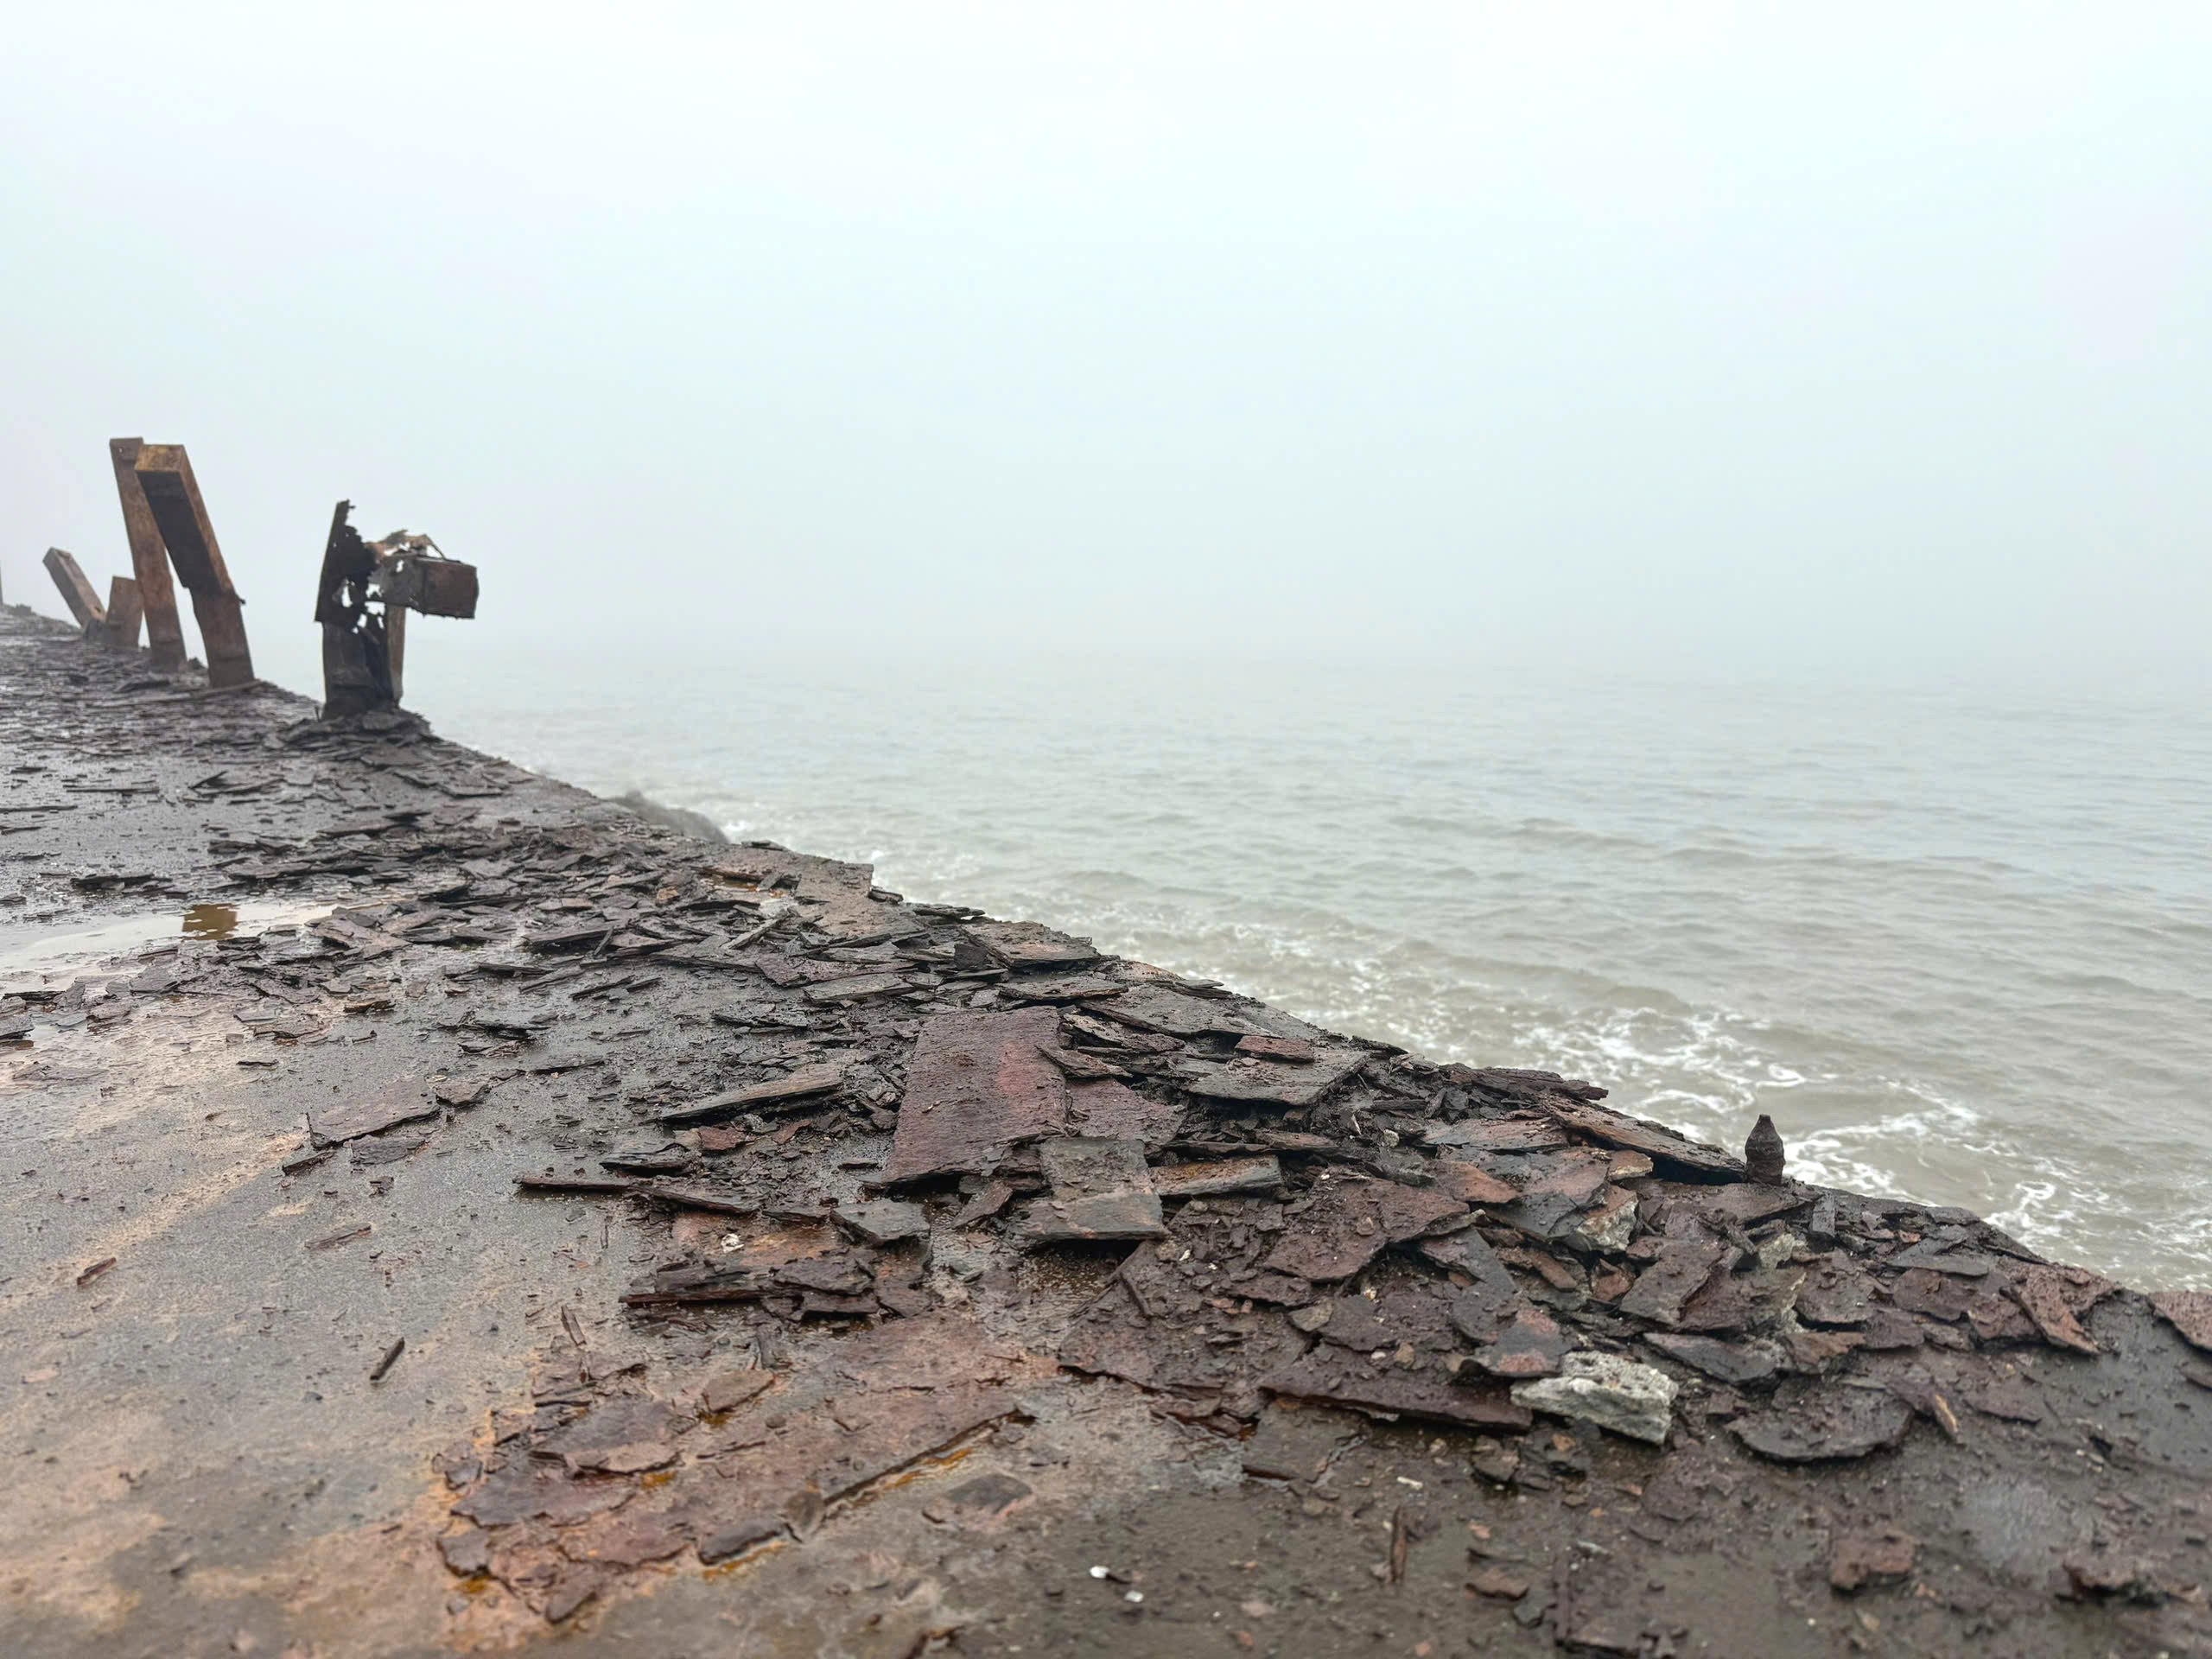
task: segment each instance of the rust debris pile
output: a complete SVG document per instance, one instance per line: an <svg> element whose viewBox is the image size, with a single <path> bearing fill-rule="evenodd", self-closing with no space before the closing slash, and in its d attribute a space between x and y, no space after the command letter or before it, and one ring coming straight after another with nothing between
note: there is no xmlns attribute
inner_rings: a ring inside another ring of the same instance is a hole
<svg viewBox="0 0 2212 1659"><path fill-rule="evenodd" d="M1482 1435L1475 1465L1494 1482L1534 1492L1561 1486L1545 1423L1582 1425L1659 1449L1720 1436L1763 1461L1801 1466L1868 1459L1918 1432L1967 1440L1975 1417L2031 1421L2040 1408L2002 1355L2024 1349L2095 1354L2085 1322L2117 1287L2094 1274L2053 1266L1974 1216L1803 1186L1599 1103L1604 1090L1541 1071L1426 1065L1384 1046L1345 1040L1217 988L1098 955L1079 938L898 900L868 887L866 871L757 849L752 864L707 874L760 921L738 932L707 925L715 899L664 890L652 912L573 904L524 944L540 957L728 974L744 988L717 1016L742 1082L655 1111L650 1133L587 1164L524 1172L526 1191L631 1198L668 1217L674 1254L624 1298L640 1317L741 1318L747 1342L783 1349L809 1331L881 1332L955 1314L973 1282L1013 1272L1016 1259L1116 1260L1096 1294L1065 1310L1048 1352L1060 1371L1133 1383L1169 1416L1240 1440L1289 1407L1331 1407ZM734 1541L803 1540L810 1487L785 1465L772 1501L683 1478L689 1459L656 1440L653 1547L724 1554ZM543 1540L524 1532L520 1568L472 1534L461 1554L561 1616L575 1599L573 1567L540 1585ZM549 1452L630 1398L621 1389L563 1395L525 1439L540 1491ZM2208 1339L2202 1297L2158 1305L2192 1343ZM981 1420L915 1421L912 1458ZM639 1471L569 1466L606 1502ZM1876 1577L1895 1545L1843 1556L1853 1586ZM760 1380L762 1409L796 1397L782 1377Z"/></svg>

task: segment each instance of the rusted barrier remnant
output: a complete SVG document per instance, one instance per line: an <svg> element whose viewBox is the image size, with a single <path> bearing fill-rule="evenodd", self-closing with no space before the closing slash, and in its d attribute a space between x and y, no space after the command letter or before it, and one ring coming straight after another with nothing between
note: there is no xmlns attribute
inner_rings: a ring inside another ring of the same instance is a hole
<svg viewBox="0 0 2212 1659"><path fill-rule="evenodd" d="M353 503L342 499L335 506L320 575L315 619L322 626L326 718L397 707L402 695L406 614L410 608L429 615L473 618L478 594L478 575L473 564L448 558L428 535L397 531L378 542L365 541L348 522Z"/></svg>
<svg viewBox="0 0 2212 1659"><path fill-rule="evenodd" d="M137 582L131 577L115 576L111 578L101 643L111 649L133 652L137 646L144 610Z"/></svg>
<svg viewBox="0 0 2212 1659"><path fill-rule="evenodd" d="M191 594L206 654L210 687L220 688L248 684L254 677L243 622L242 601L230 579L184 446L177 444L140 444L132 467L156 530L180 579Z"/></svg>
<svg viewBox="0 0 2212 1659"><path fill-rule="evenodd" d="M73 619L89 639L105 624L106 615L92 586L71 553L54 546L44 556L43 563L54 581Z"/></svg>
<svg viewBox="0 0 2212 1659"><path fill-rule="evenodd" d="M186 658L167 550L137 473L137 462L144 443L141 438L125 437L111 440L111 455L154 668L160 672L174 672L182 668Z"/></svg>
<svg viewBox="0 0 2212 1659"><path fill-rule="evenodd" d="M131 578L118 576L111 579L109 600L103 607L92 585L71 554L59 548L49 549L43 562L87 642L115 649L135 650L143 614L138 586Z"/></svg>

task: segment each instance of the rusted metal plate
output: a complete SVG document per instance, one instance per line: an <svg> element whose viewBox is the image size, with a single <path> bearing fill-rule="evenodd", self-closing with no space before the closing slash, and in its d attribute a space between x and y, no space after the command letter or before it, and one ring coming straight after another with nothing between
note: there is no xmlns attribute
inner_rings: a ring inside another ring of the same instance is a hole
<svg viewBox="0 0 2212 1659"><path fill-rule="evenodd" d="M1192 995L1164 985L1140 983L1128 987L1121 996L1096 1005L1096 1014L1142 1031L1181 1037L1217 1033L1239 1037L1260 1033L1260 1027L1227 1001Z"/></svg>
<svg viewBox="0 0 2212 1659"><path fill-rule="evenodd" d="M1160 1199L1154 1191L1141 1143L1136 1140L1079 1136L1046 1138L1039 1146L1039 1160L1052 1191L1031 1207L1024 1231L1029 1243L1094 1242L1158 1237L1165 1234Z"/></svg>
<svg viewBox="0 0 2212 1659"><path fill-rule="evenodd" d="M1498 1205L1512 1202L1520 1195L1517 1190L1486 1170L1472 1163L1440 1158L1431 1168L1434 1185L1455 1198L1470 1204Z"/></svg>
<svg viewBox="0 0 2212 1659"><path fill-rule="evenodd" d="M1262 1390L1274 1395L1348 1407L1366 1412L1403 1414L1470 1427L1526 1428L1533 1421L1528 1408L1513 1403L1503 1384L1465 1385L1447 1372L1440 1356L1421 1356L1409 1366L1387 1357L1382 1361L1327 1344L1262 1379Z"/></svg>
<svg viewBox="0 0 2212 1659"><path fill-rule="evenodd" d="M1555 1122L1544 1118L1507 1116L1500 1117L1473 1117L1452 1123L1431 1123L1423 1129L1423 1139L1430 1147L1471 1152L1524 1152L1558 1148L1569 1144L1567 1135Z"/></svg>
<svg viewBox="0 0 2212 1659"><path fill-rule="evenodd" d="M353 613L346 599L348 584L365 585L374 567L374 557L359 533L348 522L353 502L341 499L335 506L319 575L317 598L313 620L324 625L347 625Z"/></svg>
<svg viewBox="0 0 2212 1659"><path fill-rule="evenodd" d="M1167 1244L1139 1246L1098 1297L1081 1309L1071 1322L1058 1356L1064 1367L1090 1374L1114 1376L1154 1391L1194 1395L1250 1389L1259 1377L1291 1362L1304 1348L1304 1340L1278 1309L1210 1306L1206 1293L1154 1253L1180 1247L1173 1240Z"/></svg>
<svg viewBox="0 0 2212 1659"><path fill-rule="evenodd" d="M1465 1212L1465 1205L1434 1188L1416 1188L1387 1181L1340 1178L1317 1187L1304 1209L1287 1215L1285 1230L1264 1264L1270 1270L1317 1281L1341 1280L1357 1273L1389 1244L1414 1238Z"/></svg>
<svg viewBox="0 0 2212 1659"><path fill-rule="evenodd" d="M1068 1127L1071 1133L1093 1136L1135 1138L1150 1147L1163 1145L1174 1136L1182 1115L1179 1108L1139 1094L1116 1080L1103 1079L1071 1083Z"/></svg>
<svg viewBox="0 0 2212 1659"><path fill-rule="evenodd" d="M1640 1153L1650 1158L1658 1169L1678 1179L1714 1182L1742 1182L1746 1173L1743 1160L1717 1148L1693 1141L1662 1126L1561 1094L1545 1096L1539 1103L1556 1122L1577 1137L1606 1146Z"/></svg>
<svg viewBox="0 0 2212 1659"><path fill-rule="evenodd" d="M1890 1394L1860 1388L1835 1387L1821 1389L1766 1410L1751 1413L1729 1424L1738 1439L1751 1450L1775 1461L1796 1463L1856 1459L1899 1442L1909 1430L1913 1416L1911 1407Z"/></svg>
<svg viewBox="0 0 2212 1659"><path fill-rule="evenodd" d="M1016 1001L1073 1003L1120 996L1125 988L1122 982L1097 975L1072 974L1055 978L1022 978L1007 981L1001 995Z"/></svg>
<svg viewBox="0 0 2212 1659"><path fill-rule="evenodd" d="M133 464L141 488L179 578L188 589L235 594L184 447L180 444L142 444Z"/></svg>
<svg viewBox="0 0 2212 1659"><path fill-rule="evenodd" d="M1068 1119L1068 1088L1061 1072L1038 1051L1058 1044L1058 1014L1050 1007L1007 1012L939 1014L924 1024L912 1054L885 1181L895 1183L953 1173L990 1173L1015 1144L1063 1132Z"/></svg>
<svg viewBox="0 0 2212 1659"><path fill-rule="evenodd" d="M893 994L907 988L907 982L902 975L893 972L880 972L849 976L810 985L804 994L811 1002L831 1004L843 1004Z"/></svg>
<svg viewBox="0 0 2212 1659"><path fill-rule="evenodd" d="M702 1101L661 1113L658 1122L672 1125L696 1123L746 1113L774 1110L838 1090L843 1079L843 1067L830 1062L804 1066L784 1077L751 1083Z"/></svg>
<svg viewBox="0 0 2212 1659"><path fill-rule="evenodd" d="M1297 1064L1309 1063L1319 1058L1319 1051L1315 1044L1303 1039L1252 1034L1241 1039L1236 1045L1236 1053L1255 1058Z"/></svg>
<svg viewBox="0 0 2212 1659"><path fill-rule="evenodd" d="M1344 1447L1362 1437L1365 1425L1357 1414L1292 1402L1268 1405L1242 1451L1242 1471L1249 1477L1284 1480L1311 1480L1319 1475Z"/></svg>
<svg viewBox="0 0 2212 1659"><path fill-rule="evenodd" d="M2169 1291L2154 1294L2150 1299L2152 1306L2187 1343L2198 1349L2212 1351L2212 1293L2199 1291Z"/></svg>
<svg viewBox="0 0 2212 1659"><path fill-rule="evenodd" d="M441 1108L414 1080L402 1078L384 1094L310 1110L308 1116L310 1135L321 1145L336 1144L438 1114Z"/></svg>
<svg viewBox="0 0 2212 1659"><path fill-rule="evenodd" d="M1077 967L1096 960L1099 953L1088 941L1058 932L1033 922L983 922L969 925L964 931L969 938L1008 967L1018 970Z"/></svg>
<svg viewBox="0 0 2212 1659"><path fill-rule="evenodd" d="M136 580L143 608L149 648L156 670L169 673L183 667L185 653L167 551L137 474L136 463L143 444L141 439L132 437L111 440L111 456Z"/></svg>
<svg viewBox="0 0 2212 1659"><path fill-rule="evenodd" d="M1670 1328L1678 1324L1688 1302L1702 1289L1729 1254L1728 1247L1717 1240L1699 1236L1670 1238L1662 1244L1657 1255L1618 1305L1622 1313Z"/></svg>
<svg viewBox="0 0 2212 1659"><path fill-rule="evenodd" d="M2078 1317L2115 1287L2083 1269L2031 1267L2023 1271L2011 1288L2013 1296L2049 1344L2088 1355L2097 1355L2101 1351L2080 1324Z"/></svg>
<svg viewBox="0 0 2212 1659"><path fill-rule="evenodd" d="M1359 1067L1366 1056L1357 1050L1338 1049L1322 1052L1311 1060L1300 1062L1239 1058L1221 1065L1194 1069L1182 1078L1185 1088L1195 1095L1224 1101L1300 1108L1312 1105Z"/></svg>
<svg viewBox="0 0 2212 1659"><path fill-rule="evenodd" d="M720 1478L706 1488L703 1500L721 1514L785 1513L802 1492L830 1503L943 1450L981 1429L1019 1414L1020 1401L1007 1387L994 1382L959 1382L929 1390L866 1390L823 1402L808 1411L796 1411L772 1395L734 1418L721 1437L741 1444L716 1459Z"/></svg>
<svg viewBox="0 0 2212 1659"><path fill-rule="evenodd" d="M601 1402L583 1417L538 1441L532 1448L534 1456L559 1459L573 1472L637 1473L664 1465L673 1459L677 1439L692 1427L695 1420L663 1402L646 1395L619 1395Z"/></svg>
<svg viewBox="0 0 2212 1659"><path fill-rule="evenodd" d="M320 570L314 619L321 627L325 694L322 713L325 719L395 707L400 695L391 623L401 613L378 616L366 609L367 581L374 568L374 555L348 520L353 503L341 499L335 506Z"/></svg>
<svg viewBox="0 0 2212 1659"><path fill-rule="evenodd" d="M1279 1160L1273 1154L1249 1157L1154 1167L1150 1174L1154 1187L1163 1198L1183 1198L1248 1191L1269 1191L1281 1185L1282 1173Z"/></svg>

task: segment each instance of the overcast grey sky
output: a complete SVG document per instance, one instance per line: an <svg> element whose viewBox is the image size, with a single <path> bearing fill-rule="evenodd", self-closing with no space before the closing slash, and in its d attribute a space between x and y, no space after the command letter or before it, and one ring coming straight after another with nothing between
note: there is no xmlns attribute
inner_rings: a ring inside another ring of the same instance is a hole
<svg viewBox="0 0 2212 1659"><path fill-rule="evenodd" d="M2202 671L2212 588L2212 7L2130 5L1330 7L380 4L14 7L0 48L0 566L9 594L54 608L37 556L67 545L100 583L127 563L105 442L121 433L188 443L268 673L313 683L312 577L332 500L351 495L366 531L421 527L485 569L484 646L588 635L760 651L1316 653L1764 667L1778 663Z"/></svg>

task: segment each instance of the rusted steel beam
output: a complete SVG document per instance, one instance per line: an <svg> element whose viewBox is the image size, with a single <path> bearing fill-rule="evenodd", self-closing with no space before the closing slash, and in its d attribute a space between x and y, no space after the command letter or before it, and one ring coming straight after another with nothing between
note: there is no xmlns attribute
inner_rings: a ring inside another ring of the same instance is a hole
<svg viewBox="0 0 2212 1659"><path fill-rule="evenodd" d="M231 582L184 446L172 444L141 445L133 467L176 574L191 593L207 657L209 684L217 688L247 684L254 678L242 615L242 601Z"/></svg>
<svg viewBox="0 0 2212 1659"><path fill-rule="evenodd" d="M131 577L111 576L103 641L111 649L134 650L137 647L144 610L138 585Z"/></svg>
<svg viewBox="0 0 2212 1659"><path fill-rule="evenodd" d="M334 508L320 573L315 615L322 630L326 719L396 706L398 692L393 683L379 620L366 611L367 582L376 563L372 551L348 520L353 503L341 499Z"/></svg>
<svg viewBox="0 0 2212 1659"><path fill-rule="evenodd" d="M42 561L74 620L90 638L105 622L105 613L92 587L71 554L59 548L49 548Z"/></svg>
<svg viewBox="0 0 2212 1659"><path fill-rule="evenodd" d="M111 454L154 667L158 671L173 672L184 666L185 652L166 549L137 474L136 462L143 446L141 438L125 437L111 440Z"/></svg>

